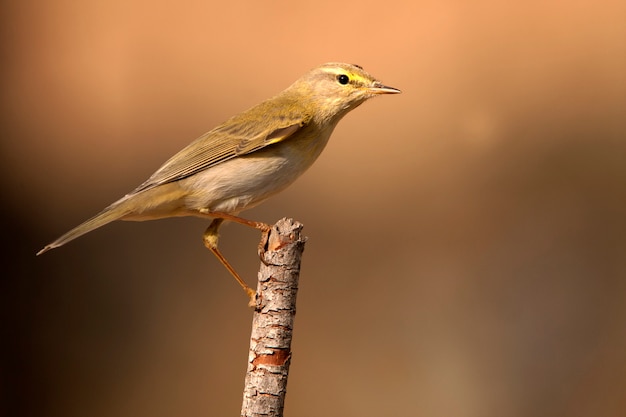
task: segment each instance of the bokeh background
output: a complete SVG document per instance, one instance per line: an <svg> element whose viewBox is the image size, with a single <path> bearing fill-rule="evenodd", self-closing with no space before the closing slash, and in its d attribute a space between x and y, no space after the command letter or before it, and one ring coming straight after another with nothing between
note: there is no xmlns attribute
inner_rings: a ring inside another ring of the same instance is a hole
<svg viewBox="0 0 626 417"><path fill-rule="evenodd" d="M342 120L319 162L288 190L246 215L271 223L286 215L303 222L308 239L303 262L286 416L456 416L461 417L624 416L626 404L626 3L606 0L501 2L493 0L264 2L8 0L1 4L2 101L1 164L3 267L0 292L2 317L1 407L6 416L180 416L239 415L251 317L244 294L201 243L206 220L175 219L141 223L117 222L41 257L33 256L42 246L137 186L178 149L225 119L282 90L312 66L335 60L359 64L403 95L376 98ZM258 233L232 224L222 230L222 250L250 282L256 277Z"/></svg>

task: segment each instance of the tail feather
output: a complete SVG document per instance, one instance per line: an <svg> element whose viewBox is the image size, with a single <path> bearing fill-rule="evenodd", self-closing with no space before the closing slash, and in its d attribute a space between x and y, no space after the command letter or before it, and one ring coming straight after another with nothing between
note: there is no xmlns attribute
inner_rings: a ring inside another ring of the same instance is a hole
<svg viewBox="0 0 626 417"><path fill-rule="evenodd" d="M128 210L123 207L124 205L114 203L98 214L77 226L46 246L37 253L37 256L42 254L50 250L61 246L85 234L109 223L119 219L128 214Z"/></svg>

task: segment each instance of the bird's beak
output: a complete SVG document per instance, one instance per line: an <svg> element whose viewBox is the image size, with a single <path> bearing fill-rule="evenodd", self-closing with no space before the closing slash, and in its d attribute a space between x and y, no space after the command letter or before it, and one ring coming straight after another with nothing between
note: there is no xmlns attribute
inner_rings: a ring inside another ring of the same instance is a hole
<svg viewBox="0 0 626 417"><path fill-rule="evenodd" d="M401 93L401 90L391 87L385 86L378 82L376 82L373 86L368 88L369 91L374 94L396 94Z"/></svg>

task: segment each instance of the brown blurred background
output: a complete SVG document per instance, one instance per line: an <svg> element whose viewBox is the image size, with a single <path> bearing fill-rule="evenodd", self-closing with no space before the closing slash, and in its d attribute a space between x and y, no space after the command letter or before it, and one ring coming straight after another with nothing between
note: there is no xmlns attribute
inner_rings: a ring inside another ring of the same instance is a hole
<svg viewBox="0 0 626 417"><path fill-rule="evenodd" d="M457 416L461 417L622 416L626 413L626 9L624 1L532 1L513 6L496 1L402 1L233 2L49 1L3 1L0 28L2 39L2 237L3 241L1 402L6 416L182 416L239 415L251 315L242 291L200 242L207 222L196 218L112 224L39 258L33 255L45 244L137 186L178 149L227 118L280 91L310 68L333 59L358 64L404 94L370 101L343 119L319 162L289 190L246 215L272 223L285 215L302 221L309 239L304 256L286 416ZM251 283L258 268L256 232L233 224L222 231L222 250Z"/></svg>

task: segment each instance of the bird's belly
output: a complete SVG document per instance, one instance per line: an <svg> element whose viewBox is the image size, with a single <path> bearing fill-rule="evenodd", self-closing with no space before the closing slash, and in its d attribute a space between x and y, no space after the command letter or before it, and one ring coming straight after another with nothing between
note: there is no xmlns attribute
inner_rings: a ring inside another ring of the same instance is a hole
<svg viewBox="0 0 626 417"><path fill-rule="evenodd" d="M180 181L179 185L186 190L185 207L193 211L201 209L231 213L235 213L254 206L284 189L294 181L310 166L317 156L307 158L297 154L301 150L295 149L283 149L279 152L269 149L255 152L251 154L229 160Z"/></svg>

